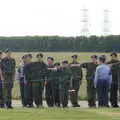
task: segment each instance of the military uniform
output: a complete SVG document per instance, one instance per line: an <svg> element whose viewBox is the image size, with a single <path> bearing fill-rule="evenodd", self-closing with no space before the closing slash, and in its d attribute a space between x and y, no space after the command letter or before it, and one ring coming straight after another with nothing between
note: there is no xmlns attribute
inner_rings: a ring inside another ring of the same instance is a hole
<svg viewBox="0 0 120 120"><path fill-rule="evenodd" d="M2 75L2 71L0 70L1 71L0 78L0 108L4 108L4 101L3 90L3 86L2 83L3 85ZM0 59L0 63L1 65L1 61Z"/></svg>
<svg viewBox="0 0 120 120"><path fill-rule="evenodd" d="M60 76L59 77L59 82L60 96L60 103L61 103L63 107L67 107L68 103L68 98L70 86L71 72L71 70L72 69L68 68L62 67L64 68L58 69L58 71ZM63 62L66 63L66 62L67 61Z"/></svg>
<svg viewBox="0 0 120 120"><path fill-rule="evenodd" d="M54 104L58 107L60 107L60 97L59 84L60 73L61 74L59 71L59 68L55 71L54 72L54 100L55 98L54 102L56 102ZM60 65L60 63L55 63L54 66L57 67L61 66Z"/></svg>
<svg viewBox="0 0 120 120"><path fill-rule="evenodd" d="M37 107L39 107L43 105L42 100L43 93L44 87L44 81L46 73L47 67L45 63L43 62L34 62L32 64L31 62L31 67L32 71L31 74L31 79L32 87L33 99Z"/></svg>
<svg viewBox="0 0 120 120"><path fill-rule="evenodd" d="M95 102L96 104L96 91L94 85L94 81L95 71L97 66L97 62L96 64L92 62L87 62L89 63L85 63L81 64L81 67L86 69L87 74L86 72L87 87L87 93L88 103L89 107L95 107L96 106Z"/></svg>
<svg viewBox="0 0 120 120"><path fill-rule="evenodd" d="M55 95L54 90L54 85L55 75L54 77L55 73L53 70L48 70L47 73L46 87L46 93L45 93L47 105L50 107L53 107L55 102L55 99L54 96L55 98L54 93ZM54 68L54 65L49 65L46 67L50 68Z"/></svg>
<svg viewBox="0 0 120 120"><path fill-rule="evenodd" d="M78 94L81 82L82 78L82 71L81 67L71 67L72 75L71 74L72 80L71 78L72 82L72 86L71 87L73 88L70 88L75 90L75 91L70 93L70 96L71 102L74 108L75 107L79 107L77 100L78 98ZM77 62L73 62L70 64L80 64Z"/></svg>
<svg viewBox="0 0 120 120"><path fill-rule="evenodd" d="M16 64L15 59L11 58L10 58L5 57L5 58L1 60L1 68L4 79L3 83L4 91L4 101L7 107L10 108L11 108L11 104L13 103L11 103L12 95L13 82L13 78L15 74L15 66Z"/></svg>
<svg viewBox="0 0 120 120"><path fill-rule="evenodd" d="M23 72L24 73L24 77L25 77L24 81L25 87L24 85L25 89L25 96L26 102L26 106L31 107L33 107L33 98L32 85L32 75L31 77L32 73L31 63L26 63L28 64L25 64Z"/></svg>
<svg viewBox="0 0 120 120"><path fill-rule="evenodd" d="M112 106L114 107L118 107L118 100L117 102L118 96L118 74L119 66L117 65L113 65L111 66L112 74L112 82L110 92L110 101ZM117 60L112 60L108 62L108 64L112 64L120 62Z"/></svg>

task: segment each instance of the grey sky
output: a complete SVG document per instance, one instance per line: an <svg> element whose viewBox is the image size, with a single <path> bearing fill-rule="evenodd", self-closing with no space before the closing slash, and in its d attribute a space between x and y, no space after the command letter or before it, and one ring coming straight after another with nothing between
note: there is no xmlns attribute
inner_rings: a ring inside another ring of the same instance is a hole
<svg viewBox="0 0 120 120"><path fill-rule="evenodd" d="M110 11L110 17L111 25L110 30L111 28L111 34L119 34L120 29L119 31L120 22L119 24L120 19L120 15L119 13L120 9L119 4L119 0L0 0L0 36L10 36L39 35L52 35L71 36L75 36L80 35L81 25L80 21L82 16L81 13L82 5L83 7L84 3L89 10L90 29L90 33L96 35L101 35L102 31L103 23L102 25L103 15L103 10L105 9L109 9Z"/></svg>

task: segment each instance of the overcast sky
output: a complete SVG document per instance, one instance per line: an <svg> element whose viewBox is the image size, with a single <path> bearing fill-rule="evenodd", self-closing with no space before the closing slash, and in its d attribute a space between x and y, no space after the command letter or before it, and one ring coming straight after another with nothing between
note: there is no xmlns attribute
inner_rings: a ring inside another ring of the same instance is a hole
<svg viewBox="0 0 120 120"><path fill-rule="evenodd" d="M110 17L111 25L110 23L111 34L119 34L120 32L120 12L119 14L120 8L120 0L0 0L0 36L15 36L36 35L52 35L71 36L75 36L80 35L81 27L81 22L80 22L82 18L81 9L83 8L83 4L87 6L85 7L89 9L89 22L90 34L93 35L101 35L102 33L103 21L103 10L107 8L110 12Z"/></svg>

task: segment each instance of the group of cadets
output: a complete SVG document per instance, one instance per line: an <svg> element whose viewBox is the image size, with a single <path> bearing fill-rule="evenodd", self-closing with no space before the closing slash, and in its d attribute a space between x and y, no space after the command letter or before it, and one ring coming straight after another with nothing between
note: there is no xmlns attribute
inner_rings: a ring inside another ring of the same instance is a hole
<svg viewBox="0 0 120 120"><path fill-rule="evenodd" d="M0 79L1 77L0 84L0 107L3 108L7 107L8 108L12 108L12 101L11 103L12 95L11 97L13 85L15 79L19 82L20 88L22 106L25 107L30 107L28 108L34 107L34 105L38 108L43 106L43 94L45 91L45 96L46 102L49 107L61 107L65 108L68 107L68 99L70 98L72 106L75 107L81 107L78 103L78 93L82 82L83 74L83 69L87 70L86 71L87 88L87 95L88 103L89 107L96 107L96 96L97 94L98 102L98 106L101 107L109 107L109 98L108 96L110 91L110 102L112 107L119 107L118 104L118 91L120 78L119 74L120 70L120 63L117 57L117 53L115 52L111 53L111 60L107 62L105 56L103 55L99 57L99 61L98 63L98 58L95 54L91 56L91 61L89 62L79 63L78 60L78 56L73 54L72 58L72 62L70 63L67 61L62 61L62 63L55 63L53 57L49 57L48 56L47 61L46 65L43 59L43 54L39 52L36 56L36 60L34 62L32 59L32 54L25 54L21 59L21 63L19 67L15 73L15 68L16 64L14 59L11 56L11 51L6 49L5 53L5 57L2 57L2 52L0 52Z"/></svg>

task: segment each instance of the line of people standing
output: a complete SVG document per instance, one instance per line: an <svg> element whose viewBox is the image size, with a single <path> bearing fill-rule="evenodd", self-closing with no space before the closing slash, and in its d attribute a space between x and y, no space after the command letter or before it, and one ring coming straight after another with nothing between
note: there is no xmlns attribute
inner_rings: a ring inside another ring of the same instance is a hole
<svg viewBox="0 0 120 120"><path fill-rule="evenodd" d="M11 56L11 51L6 49L5 53L5 57L3 59L1 56L0 67L0 73L1 77L0 88L0 107L2 108L6 107L8 108L12 108L12 101L11 103L12 95L12 90L14 81L16 75L16 80L19 81L20 87L21 99L23 107L33 107L35 102L36 108L43 107L43 92L45 87L45 96L47 104L50 107L56 106L59 107L62 105L62 107L67 107L68 105L68 99L70 94L70 99L73 107L81 107L78 103L78 94L82 80L83 75L82 70L82 68L86 69L87 91L88 103L89 107L96 107L96 93L97 93L99 104L97 105L102 106L109 107L108 100L108 93L110 89L110 100L112 107L119 107L118 104L117 95L119 84L119 72L120 68L118 62L119 64L119 60L117 58L117 53L113 52L111 55L111 61L107 62L105 56L100 56L99 61L100 65L99 66L97 59L99 58L95 55L91 56L91 62L81 63L81 65L78 61L78 56L73 54L72 59L74 60L70 63L67 62L69 61L63 61L61 65L59 64L61 63L54 63L54 58L48 56L47 63L46 65L43 60L43 54L39 52L36 56L36 61L32 62L32 56L31 54L27 54L22 57L22 62L15 75L15 68L16 64L14 59ZM110 64L109 66L106 64Z"/></svg>

